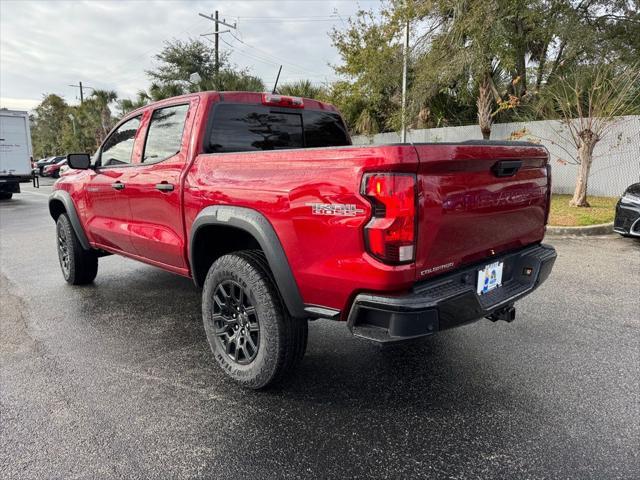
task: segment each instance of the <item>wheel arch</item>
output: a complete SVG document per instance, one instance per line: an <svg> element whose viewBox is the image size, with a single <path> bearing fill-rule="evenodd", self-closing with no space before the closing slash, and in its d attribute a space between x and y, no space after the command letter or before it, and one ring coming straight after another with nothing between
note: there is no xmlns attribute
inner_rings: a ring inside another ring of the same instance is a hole
<svg viewBox="0 0 640 480"><path fill-rule="evenodd" d="M210 266L216 258L232 251L255 248L261 249L265 256L277 287L288 311L294 317L305 318L304 304L284 250L278 237L269 221L258 211L243 207L219 205L204 208L197 216L192 226L189 242L189 260L193 279L197 286L202 286ZM210 247L212 237L224 238L223 247Z"/></svg>
<svg viewBox="0 0 640 480"><path fill-rule="evenodd" d="M68 192L61 190L56 190L50 195L48 204L50 214L55 222L62 213L66 213L83 249L90 251L91 247L78 216L75 206L71 197Z"/></svg>

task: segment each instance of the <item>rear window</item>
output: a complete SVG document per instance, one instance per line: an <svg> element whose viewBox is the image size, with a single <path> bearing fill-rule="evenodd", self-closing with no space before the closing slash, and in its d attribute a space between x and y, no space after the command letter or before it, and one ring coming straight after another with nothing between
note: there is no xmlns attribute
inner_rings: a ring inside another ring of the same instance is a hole
<svg viewBox="0 0 640 480"><path fill-rule="evenodd" d="M209 153L220 152L233 152L338 146L351 145L345 127L339 114L331 112L274 108L260 105L220 103L213 110L212 125L205 150Z"/></svg>

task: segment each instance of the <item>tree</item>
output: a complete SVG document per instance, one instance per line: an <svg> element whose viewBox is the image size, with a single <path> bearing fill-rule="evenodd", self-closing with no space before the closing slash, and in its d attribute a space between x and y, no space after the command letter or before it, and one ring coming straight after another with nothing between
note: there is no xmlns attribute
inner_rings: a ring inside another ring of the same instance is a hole
<svg viewBox="0 0 640 480"><path fill-rule="evenodd" d="M186 89L191 74L198 73L202 79L209 79L214 76L216 69L213 49L207 44L200 40L190 39L186 41L175 40L166 42L164 48L155 57L158 63L158 67L145 71L153 83L160 85L182 84ZM221 65L226 62L226 56L222 55Z"/></svg>
<svg viewBox="0 0 640 480"><path fill-rule="evenodd" d="M333 69L344 78L333 86L340 109L346 112L350 127L376 128L382 131L398 128L402 55L401 32L406 22L410 22L412 32L408 81L408 122L409 127L466 124L477 120L484 138L489 138L493 121L510 121L521 107L537 101L536 94L554 82L554 78L582 65L614 62L628 65L640 56L640 16L636 0L389 0L378 13L359 11L343 30L334 30L330 36L343 61ZM607 52L607 59L602 59L602 52Z"/></svg>
<svg viewBox="0 0 640 480"><path fill-rule="evenodd" d="M619 116L640 113L640 69L637 65L631 66L611 64L581 66L565 76L560 77L542 93L538 106L538 116L544 118L559 118L566 128L560 133L576 147L575 162L580 165L573 197L569 204L578 207L588 207L587 194L589 175L593 161L594 148L606 135L612 126L619 120Z"/></svg>
<svg viewBox="0 0 640 480"><path fill-rule="evenodd" d="M118 108L120 111L120 115L123 116L130 112L135 110L144 106L149 102L150 98L148 94L144 90L140 90L137 94L135 99L130 99L126 98L118 101Z"/></svg>
<svg viewBox="0 0 640 480"><path fill-rule="evenodd" d="M228 58L224 53L220 56L218 68L216 68L214 50L203 41L191 39L187 41L175 40L167 43L161 52L154 57L160 64L154 69L148 70L147 74L152 81L149 91L148 96L154 101L191 92L207 90L224 91L240 90L247 91L264 91L264 85L262 80L254 76L246 69L239 69L229 63ZM190 77L193 73L197 73L201 79L197 84L191 83Z"/></svg>
<svg viewBox="0 0 640 480"><path fill-rule="evenodd" d="M530 36L539 13L538 1L531 2L498 0L476 1L441 0L434 2L415 2L413 15L419 22L428 23L427 34L417 39L416 74L412 109L423 109L433 98L444 90L450 90L461 104L475 103L477 121L484 139L489 139L494 119L502 112L514 108L527 93L527 71L525 59L530 52L526 48L532 43Z"/></svg>
<svg viewBox="0 0 640 480"><path fill-rule="evenodd" d="M391 11L385 9L379 19L373 12L360 10L354 18L349 20L346 30L334 29L330 35L333 43L341 57L342 63L333 67L336 73L347 79L335 84L331 95L343 113L350 127L358 133L371 134L400 127L402 48L399 39L399 26L390 19Z"/></svg>
<svg viewBox="0 0 640 480"><path fill-rule="evenodd" d="M284 84L276 90L280 93L284 95L308 98L319 100L326 99L327 97L327 90L322 86L316 86L312 84L310 80L300 80L298 81Z"/></svg>
<svg viewBox="0 0 640 480"><path fill-rule="evenodd" d="M95 101L97 110L100 117L100 122L102 130L102 138L106 137L113 126L115 120L112 116L109 106L110 103L116 102L117 98L117 94L115 91L99 90L94 90L89 99Z"/></svg>
<svg viewBox="0 0 640 480"><path fill-rule="evenodd" d="M54 94L49 94L44 97L42 102L34 109L34 113L31 119L31 129L34 157L39 158L56 155L64 153L63 133L65 125L70 123L68 116L68 105L62 97Z"/></svg>
<svg viewBox="0 0 640 480"><path fill-rule="evenodd" d="M232 91L251 91L260 92L265 90L265 86L262 80L255 76L251 75L247 69L238 69L228 65L223 65L220 69L211 79L203 79L196 87L197 90Z"/></svg>

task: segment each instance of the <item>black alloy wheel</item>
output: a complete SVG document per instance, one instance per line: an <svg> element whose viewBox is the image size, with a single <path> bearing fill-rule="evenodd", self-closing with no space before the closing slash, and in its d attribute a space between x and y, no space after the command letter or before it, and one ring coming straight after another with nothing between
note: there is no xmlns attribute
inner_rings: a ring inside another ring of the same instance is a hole
<svg viewBox="0 0 640 480"><path fill-rule="evenodd" d="M70 269L70 263L69 240L67 237L67 231L61 223L58 223L56 227L57 232L57 247L60 264L64 276L66 279L69 275Z"/></svg>
<svg viewBox="0 0 640 480"><path fill-rule="evenodd" d="M214 292L213 298L214 302L212 319L214 323L216 340L220 343L222 349L231 360L241 365L246 365L252 362L258 353L260 341L260 328L255 306L251 302L247 293L240 284L232 280L226 280L219 284Z"/></svg>

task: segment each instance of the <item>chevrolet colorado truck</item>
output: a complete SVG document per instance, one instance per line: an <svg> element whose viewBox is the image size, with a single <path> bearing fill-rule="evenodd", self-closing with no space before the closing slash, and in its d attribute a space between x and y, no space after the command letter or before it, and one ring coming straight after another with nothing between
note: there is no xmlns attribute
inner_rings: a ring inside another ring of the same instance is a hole
<svg viewBox="0 0 640 480"><path fill-rule="evenodd" d="M514 302L537 288L549 276L557 253L543 242L550 205L550 172L547 149L533 143L474 141L452 144L397 144L378 146L353 146L342 118L333 106L313 100L270 94L235 92L202 92L160 101L130 113L115 127L91 159L88 154L69 154L69 170L56 182L48 207L56 224L58 256L64 279L74 285L91 283L96 276L100 256L119 254L190 278L202 289L202 313L206 335L214 357L225 373L244 386L259 389L283 378L302 358L306 350L308 320L324 318L344 322L353 335L378 342L396 342L425 336L482 318L512 321L515 315Z"/></svg>

